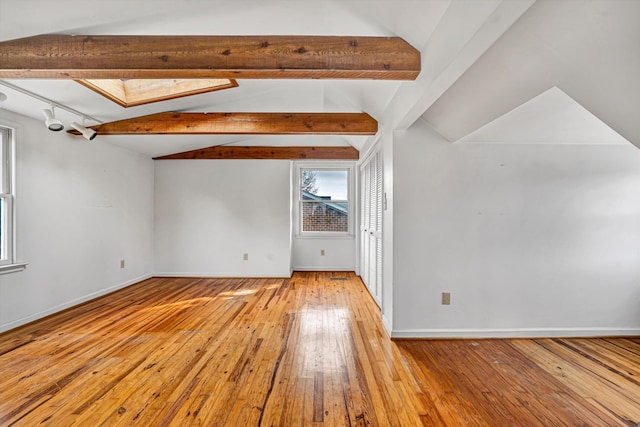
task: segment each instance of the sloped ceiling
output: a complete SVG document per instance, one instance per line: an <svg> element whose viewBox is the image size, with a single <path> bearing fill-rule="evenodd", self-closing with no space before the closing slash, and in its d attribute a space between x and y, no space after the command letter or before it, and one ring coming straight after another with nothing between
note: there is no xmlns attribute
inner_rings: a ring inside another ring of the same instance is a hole
<svg viewBox="0 0 640 427"><path fill-rule="evenodd" d="M0 0L0 41L47 33L133 35L193 34L198 35L325 35L400 36L422 52L422 72L415 82L320 80L240 80L237 88L125 109L73 82L48 80L9 80L12 83L107 122L165 111L366 112L378 120L382 131L407 128L421 116L451 141L456 141L555 86L633 143L640 144L640 115L638 111L640 63L640 28L636 22L640 12L640 1L610 0L563 0L545 1L525 0L213 0L137 0L63 0L56 2L40 0ZM377 137L309 136L305 137L157 136L104 136L93 141L116 144L154 157L213 145L351 145L365 151ZM0 107L41 120L43 103L0 87L10 98ZM78 117L58 110L58 116L67 124Z"/></svg>
<svg viewBox="0 0 640 427"><path fill-rule="evenodd" d="M510 144L587 144L610 145L629 145L628 141L575 101L558 88L553 87L493 121L460 139L455 143L487 143Z"/></svg>
<svg viewBox="0 0 640 427"><path fill-rule="evenodd" d="M427 110L423 117L444 136L451 141L458 140L548 89L556 86L632 143L640 147L640 43L640 1L608 0L584 1L561 0L557 1L538 1L507 31L486 52L478 61Z"/></svg>
<svg viewBox="0 0 640 427"><path fill-rule="evenodd" d="M48 33L130 35L328 35L389 36L401 34L413 46L424 45L449 5L449 0L428 1L414 0L402 1L402 8L397 1L329 0L250 0L220 1L183 0L179 2L160 0L94 0L90 1L64 0L56 2L36 0L0 0L0 41ZM106 122L166 111L271 112L366 112L376 118L380 117L401 83L397 81L264 80L239 80L239 87L227 90L125 109L109 101L72 81L40 80L7 80L12 83ZM280 145L351 145L360 148L366 143L366 137L270 137L241 138L237 136L191 137L158 136L150 137L109 136L94 140L115 144L154 156L219 144L262 145L266 143ZM0 86L9 97L2 107L41 120L42 103ZM75 116L58 110L57 115L65 123L77 120Z"/></svg>

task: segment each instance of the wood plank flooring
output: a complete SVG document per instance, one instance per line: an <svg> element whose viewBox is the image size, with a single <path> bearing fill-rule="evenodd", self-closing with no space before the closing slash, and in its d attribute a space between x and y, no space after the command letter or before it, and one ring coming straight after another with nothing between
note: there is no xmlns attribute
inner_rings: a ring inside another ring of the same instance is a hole
<svg viewBox="0 0 640 427"><path fill-rule="evenodd" d="M638 426L640 422L640 339L621 338L599 339L582 339L453 340L401 341L397 343L421 386L423 403L427 410L422 419L425 425L508 426Z"/></svg>
<svg viewBox="0 0 640 427"><path fill-rule="evenodd" d="M42 320L0 335L0 425L110 426L114 425L291 426L351 425L398 426L443 425L632 425L640 423L640 339L471 340L391 341L381 325L379 311L360 280L352 273L295 273L291 279L219 279L153 278Z"/></svg>

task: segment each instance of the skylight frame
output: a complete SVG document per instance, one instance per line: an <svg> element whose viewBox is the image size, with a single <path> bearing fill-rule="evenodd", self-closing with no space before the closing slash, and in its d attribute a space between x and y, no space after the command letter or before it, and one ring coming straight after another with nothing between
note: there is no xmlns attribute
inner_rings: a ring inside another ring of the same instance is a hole
<svg viewBox="0 0 640 427"><path fill-rule="evenodd" d="M123 107L127 108L210 92L233 88L238 86L237 80L231 79L114 79L76 79L75 81ZM139 94L145 91L136 92L139 96L127 95L127 93L133 94L137 87L148 87L152 85L158 86L158 83L162 83L158 89L147 90L153 94L145 98Z"/></svg>

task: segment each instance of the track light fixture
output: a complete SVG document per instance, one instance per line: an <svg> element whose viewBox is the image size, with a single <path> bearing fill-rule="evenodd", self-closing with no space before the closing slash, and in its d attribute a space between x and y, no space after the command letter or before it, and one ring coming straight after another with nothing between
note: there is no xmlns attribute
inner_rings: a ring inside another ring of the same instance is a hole
<svg viewBox="0 0 640 427"><path fill-rule="evenodd" d="M44 109L43 114L45 118L45 124L49 130L57 132L64 130L64 124L59 120L55 118L55 107L82 118L82 125L75 123L70 124L73 128L81 132L82 136L88 140L93 140L97 134L95 130L87 128L84 125L86 119L93 121L101 125L102 121L67 106L44 97L38 94L0 79L0 85L38 100L49 104L50 109ZM0 103L8 98L4 93L0 92Z"/></svg>
<svg viewBox="0 0 640 427"><path fill-rule="evenodd" d="M55 118L54 107L52 105L50 110L46 109L43 110L43 114L45 118L45 124L50 131L60 131L64 129L64 126L61 121Z"/></svg>
<svg viewBox="0 0 640 427"><path fill-rule="evenodd" d="M90 141L94 139L97 135L97 133L94 129L87 128L83 125L81 125L76 122L72 122L70 127L72 127L81 133L84 138Z"/></svg>

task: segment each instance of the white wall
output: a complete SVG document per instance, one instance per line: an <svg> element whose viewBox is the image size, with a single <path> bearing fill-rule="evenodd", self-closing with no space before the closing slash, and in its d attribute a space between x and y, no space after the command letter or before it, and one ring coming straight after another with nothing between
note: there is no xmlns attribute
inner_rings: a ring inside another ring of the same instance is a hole
<svg viewBox="0 0 640 427"><path fill-rule="evenodd" d="M420 119L410 130L394 134L394 193L393 336L504 336L640 334L640 151L631 145L566 145L453 144L443 139ZM451 306L440 305L442 291L452 292Z"/></svg>
<svg viewBox="0 0 640 427"><path fill-rule="evenodd" d="M291 243L290 162L275 160L174 160L155 162L155 272L159 275L195 276L276 277L289 277L291 266ZM243 253L248 253L250 259L243 261Z"/></svg>
<svg viewBox="0 0 640 427"><path fill-rule="evenodd" d="M305 237L295 236L293 240L293 252L292 257L294 270L305 271L303 270L318 271L326 270L331 271L354 271L356 266L356 241L354 236L345 237L320 238L312 237ZM325 252L324 256L320 255L323 248Z"/></svg>
<svg viewBox="0 0 640 427"><path fill-rule="evenodd" d="M25 271L0 275L0 331L12 328L145 278L152 272L153 165L151 160L133 152L101 142L99 137L91 142L62 133L47 131L42 122L0 109L0 123L17 128L17 188L16 195L18 260L29 263ZM120 268L120 259L125 259L125 269Z"/></svg>

